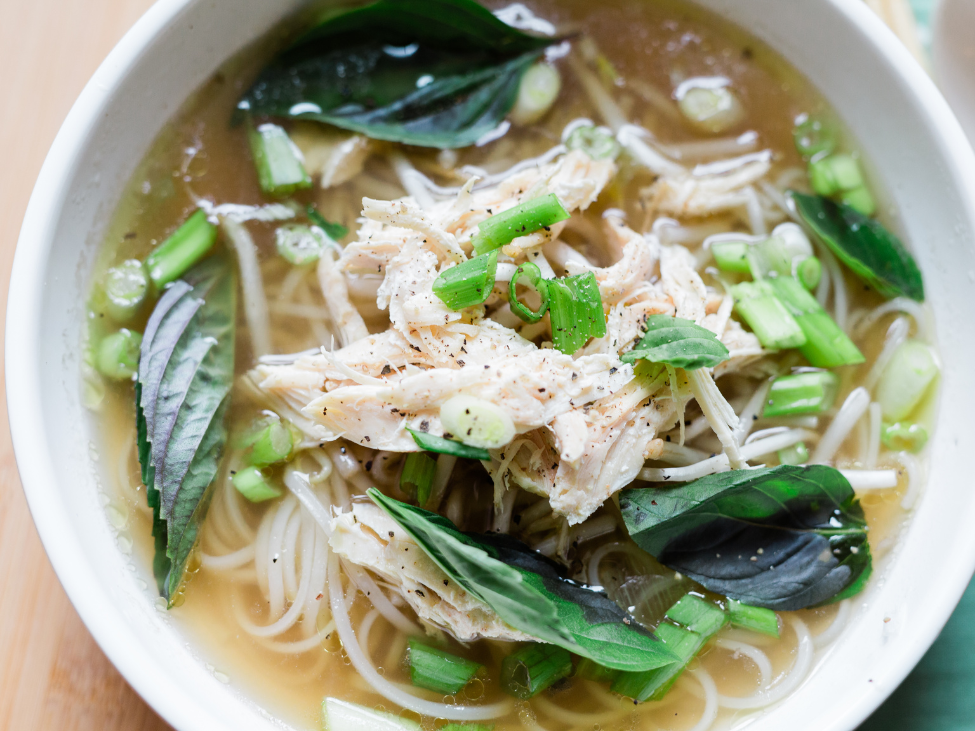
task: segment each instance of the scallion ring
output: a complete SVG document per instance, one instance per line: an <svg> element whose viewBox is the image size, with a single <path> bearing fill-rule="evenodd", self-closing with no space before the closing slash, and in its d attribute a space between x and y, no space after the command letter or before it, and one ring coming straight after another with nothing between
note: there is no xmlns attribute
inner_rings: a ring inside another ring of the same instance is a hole
<svg viewBox="0 0 975 731"><path fill-rule="evenodd" d="M518 267L512 276L509 283L509 304L512 311L525 322L536 323L544 316L549 306L549 295L547 281L543 279L539 266L531 262L525 262ZM538 293L541 299L541 304L537 311L532 310L518 300L516 288L518 282L522 277L526 277L529 283Z"/></svg>

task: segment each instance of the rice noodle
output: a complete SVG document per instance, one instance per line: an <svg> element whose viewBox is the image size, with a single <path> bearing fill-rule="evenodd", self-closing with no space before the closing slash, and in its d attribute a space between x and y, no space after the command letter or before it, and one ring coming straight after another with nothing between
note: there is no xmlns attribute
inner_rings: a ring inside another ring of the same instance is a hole
<svg viewBox="0 0 975 731"><path fill-rule="evenodd" d="M634 125L624 124L617 129L617 140L621 146L625 148L633 159L657 175L687 176L687 169L668 159L660 152L652 147L645 139L645 130Z"/></svg>
<svg viewBox="0 0 975 731"><path fill-rule="evenodd" d="M234 552L219 556L214 556L206 554L201 554L202 564L204 568L217 571L227 571L239 568L249 563L253 562L255 555L255 545L252 543Z"/></svg>
<svg viewBox="0 0 975 731"><path fill-rule="evenodd" d="M258 262L256 246L250 234L244 225L226 216L220 216L220 225L236 251L243 292L244 312L252 347L256 358L271 352L272 348L271 343L268 306L260 266Z"/></svg>
<svg viewBox="0 0 975 731"><path fill-rule="evenodd" d="M845 281L840 265L831 251L819 242L818 238L812 237L816 244L817 253L823 264L823 269L829 272L833 294L833 306L832 317L843 332L847 331L848 297Z"/></svg>
<svg viewBox="0 0 975 731"><path fill-rule="evenodd" d="M841 474L847 479L853 489L859 492L868 491L878 489L887 489L896 487L898 483L896 470L840 470Z"/></svg>
<svg viewBox="0 0 975 731"><path fill-rule="evenodd" d="M457 461L457 457L452 455L444 454L440 454L437 458L436 467L429 497L426 509L433 511L437 510L445 494L452 473Z"/></svg>
<svg viewBox="0 0 975 731"><path fill-rule="evenodd" d="M613 532L617 527L617 519L612 515L605 515L588 520L571 528L568 535L569 542L573 545L578 545L593 539Z"/></svg>
<svg viewBox="0 0 975 731"><path fill-rule="evenodd" d="M869 391L873 390L896 351L908 339L909 323L906 317L898 317L891 324L886 333L884 345L869 373L863 383L864 387Z"/></svg>
<svg viewBox="0 0 975 731"><path fill-rule="evenodd" d="M851 604L850 600L844 600L838 603L837 613L833 620L828 628L813 638L814 647L818 650L823 648L833 643L839 636L846 627L848 618L851 612Z"/></svg>
<svg viewBox="0 0 975 731"><path fill-rule="evenodd" d="M432 717L458 721L485 721L505 715L513 708L513 701L505 700L487 705L454 705L433 702L418 698L382 677L376 670L360 645L352 628L345 597L341 588L338 559L335 553L329 551L328 582L330 605L335 625L347 655L354 668L373 690L391 702L413 712Z"/></svg>
<svg viewBox="0 0 975 731"><path fill-rule="evenodd" d="M756 191L753 186L748 186L743 191L746 201L746 210L748 214L749 222L753 235L760 236L767 236L768 232L763 211Z"/></svg>
<svg viewBox="0 0 975 731"><path fill-rule="evenodd" d="M428 210L434 205L434 199L425 183L426 177L416 169L404 154L396 150L392 150L386 155L402 186L422 210Z"/></svg>
<svg viewBox="0 0 975 731"><path fill-rule="evenodd" d="M710 159L731 157L754 151L758 148L759 136L756 131L748 131L738 136L690 142L660 144L661 149L676 160L705 158Z"/></svg>
<svg viewBox="0 0 975 731"><path fill-rule="evenodd" d="M589 69L583 60L572 54L568 60L569 66L576 75L585 92L594 106L614 133L619 133L622 128L627 125L627 120L621 109L604 88L598 79ZM621 142L625 148L627 146Z"/></svg>
<svg viewBox="0 0 975 731"><path fill-rule="evenodd" d="M307 475L292 468L285 470L284 482L294 497L311 516L329 538L331 535L331 517L327 508L315 495L311 488Z"/></svg>
<svg viewBox="0 0 975 731"><path fill-rule="evenodd" d="M657 461L676 466L688 466L709 458L709 454L700 450L685 446L672 442L664 442L660 455L655 459Z"/></svg>
<svg viewBox="0 0 975 731"><path fill-rule="evenodd" d="M730 465L736 469L742 467L746 461L741 452L736 433L739 427L738 417L716 385L708 369L704 368L686 372L688 382L697 402L722 445Z"/></svg>
<svg viewBox="0 0 975 731"><path fill-rule="evenodd" d="M638 479L648 482L688 482L712 474L729 471L731 467L726 454L720 454L687 467L667 468L642 468ZM816 434L800 429L793 429L761 440L757 440L741 448L741 458L746 461L792 446L800 441L815 440Z"/></svg>
<svg viewBox="0 0 975 731"><path fill-rule="evenodd" d="M851 392L827 429L822 436L811 458L810 462L824 464L834 459L836 453L854 427L867 410L871 401L869 392L862 385Z"/></svg>
<svg viewBox="0 0 975 731"><path fill-rule="evenodd" d="M854 324L852 330L854 337L859 338L864 336L873 326L879 320L886 315L895 312L901 312L910 316L914 321L918 338L926 342L930 342L932 331L928 310L920 303L905 297L897 297L863 314Z"/></svg>
<svg viewBox="0 0 975 731"><path fill-rule="evenodd" d="M894 459L898 461L907 473L907 489L901 502L901 507L906 510L913 509L921 490L921 469L918 460L912 455L906 452L898 452L893 455Z"/></svg>
<svg viewBox="0 0 975 731"><path fill-rule="evenodd" d="M633 711L629 709L624 710L617 707L617 710L611 710L600 712L584 712L568 710L548 698L543 692L532 699L532 704L539 712L556 721L568 725L572 728L598 727L604 724L608 724Z"/></svg>
<svg viewBox="0 0 975 731"><path fill-rule="evenodd" d="M699 720L689 731L707 731L716 719L719 708L719 697L716 685L708 672L702 668L696 668L688 672L694 677L704 690L705 698L705 705Z"/></svg>
<svg viewBox="0 0 975 731"><path fill-rule="evenodd" d="M790 616L786 620L793 628L798 638L796 657L792 667L785 676L769 689L764 689L750 696L741 698L718 695L718 702L721 707L738 710L752 710L762 708L772 704L782 699L791 693L805 678L811 668L814 650L813 641L806 626L798 617Z"/></svg>
<svg viewBox="0 0 975 731"><path fill-rule="evenodd" d="M759 671L759 688L766 688L771 684L773 671L771 663L767 655L754 645L736 640L719 637L715 642L717 647L730 652L735 656L744 656L751 660Z"/></svg>
<svg viewBox="0 0 975 731"><path fill-rule="evenodd" d="M352 562L342 560L341 565L343 570L353 584L367 597L374 607L389 623L408 635L418 635L423 633L419 626L408 618L393 605L374 581L367 571Z"/></svg>
<svg viewBox="0 0 975 731"><path fill-rule="evenodd" d="M761 384L748 401L738 416L739 424L736 433L736 437L740 443L748 437L751 430L764 409L772 381L769 379Z"/></svg>
<svg viewBox="0 0 975 731"><path fill-rule="evenodd" d="M277 618L284 612L285 594L284 590L283 567L281 560L285 531L292 514L297 507L297 500L291 495L287 495L279 504L271 524L268 538L266 563L268 582L268 590L267 595L270 607L271 616Z"/></svg>
<svg viewBox="0 0 975 731"><path fill-rule="evenodd" d="M492 530L499 533L509 533L515 502L518 496L519 489L508 489L504 494L502 498L500 511L495 508L495 513L492 524Z"/></svg>

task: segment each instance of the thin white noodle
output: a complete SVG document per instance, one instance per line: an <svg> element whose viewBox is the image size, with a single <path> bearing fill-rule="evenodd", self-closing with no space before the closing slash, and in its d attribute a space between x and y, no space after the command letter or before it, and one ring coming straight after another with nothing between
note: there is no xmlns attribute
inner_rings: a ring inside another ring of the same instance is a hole
<svg viewBox="0 0 975 731"><path fill-rule="evenodd" d="M739 415L739 425L736 431L736 435L739 442L743 442L748 436L756 421L763 411L772 380L767 380L762 383L749 400Z"/></svg>
<svg viewBox="0 0 975 731"><path fill-rule="evenodd" d="M289 365L306 356L312 355L316 355L320 353L320 348L316 347L301 352L286 354L266 354L259 357L257 362L267 365Z"/></svg>
<svg viewBox="0 0 975 731"><path fill-rule="evenodd" d="M270 640L266 639L261 642L262 646L273 651L288 655L295 654L301 654L310 650L321 647L323 643L335 629L335 624L334 620L330 620L323 628L310 637L300 640L287 642L287 641Z"/></svg>
<svg viewBox="0 0 975 731"><path fill-rule="evenodd" d="M301 267L291 267L285 276L278 290L276 298L276 303L283 303L289 301L293 296L298 285L301 281L308 273L308 269Z"/></svg>
<svg viewBox="0 0 975 731"><path fill-rule="evenodd" d="M758 149L759 137L757 131L748 131L736 137L719 138L710 140L689 142L660 144L661 149L676 160L704 158L713 159L738 156Z"/></svg>
<svg viewBox="0 0 975 731"><path fill-rule="evenodd" d="M304 513L300 510L296 510L292 515L286 527L281 556L279 560L282 565L286 599L292 600L296 595L298 586L297 573L297 544L299 531L302 527L302 521Z"/></svg>
<svg viewBox="0 0 975 731"><path fill-rule="evenodd" d="M604 120L614 133L618 133L627 123L625 116L617 104L603 87L599 80L587 67L584 61L573 54L568 60L569 66L576 75L585 92Z"/></svg>
<svg viewBox="0 0 975 731"><path fill-rule="evenodd" d="M593 267L593 264L583 255L567 244L559 240L553 240L543 244L543 251L548 259L564 270L568 262L572 262L585 267Z"/></svg>
<svg viewBox="0 0 975 731"><path fill-rule="evenodd" d="M257 249L250 234L244 225L226 217L220 217L221 227L234 247L237 257L243 292L244 312L254 354L257 358L272 351L268 309L260 266L257 257Z"/></svg>
<svg viewBox="0 0 975 731"><path fill-rule="evenodd" d="M617 140L621 146L625 148L633 159L657 175L686 176L687 172L685 168L667 158L659 151L650 145L644 137L646 132L635 125L623 124L617 131Z"/></svg>
<svg viewBox="0 0 975 731"><path fill-rule="evenodd" d="M853 489L858 492L863 492L878 489L887 489L896 487L898 482L896 470L840 470L841 474L847 479Z"/></svg>
<svg viewBox="0 0 975 731"><path fill-rule="evenodd" d="M926 342L930 342L931 326L928 311L919 303L905 297L897 297L871 310L856 322L853 332L856 338L861 337L882 317L892 312L902 312L912 317L917 329L917 337Z"/></svg>
<svg viewBox="0 0 975 731"><path fill-rule="evenodd" d="M823 264L824 272L829 271L833 292L833 318L841 329L846 333L848 324L847 319L849 300L844 277L840 266L832 252L819 242L817 238L813 237L816 242L817 253Z"/></svg>
<svg viewBox="0 0 975 731"><path fill-rule="evenodd" d="M416 169L405 155L397 150L393 150L388 153L387 157L402 186L414 200L421 209L428 210L434 205L434 199L425 183L426 177Z"/></svg>
<svg viewBox="0 0 975 731"><path fill-rule="evenodd" d="M409 619L392 604L369 574L357 565L342 559L342 568L352 582L369 600L377 611L391 624L408 635L422 634L421 628Z"/></svg>
<svg viewBox="0 0 975 731"><path fill-rule="evenodd" d="M440 454L437 459L436 467L429 499L426 508L432 511L437 511L443 498L453 470L457 461L457 457L445 454Z"/></svg>
<svg viewBox="0 0 975 731"><path fill-rule="evenodd" d="M265 511L254 540L255 550L255 572L259 589L265 598L269 595L268 576L268 552L267 547L271 527L276 511L271 509Z"/></svg>
<svg viewBox="0 0 975 731"><path fill-rule="evenodd" d="M707 731L715 721L719 708L719 697L716 685L708 672L702 668L695 668L689 672L703 688L705 695L705 705L699 720L689 731Z"/></svg>
<svg viewBox="0 0 975 731"><path fill-rule="evenodd" d="M791 616L786 620L791 624L797 635L798 643L796 658L791 669L780 681L769 689L760 691L752 696L741 698L718 695L718 702L721 707L738 710L750 710L762 708L772 704L782 699L791 693L806 677L811 667L814 653L813 641L805 624L798 617Z"/></svg>
<svg viewBox="0 0 975 731"><path fill-rule="evenodd" d="M730 464L726 454L719 455L686 467L670 468L645 468L640 472L639 479L648 482L685 482L709 475L730 470ZM741 448L741 456L746 461L792 446L801 441L815 439L816 434L800 429L793 429L746 445Z"/></svg>
<svg viewBox="0 0 975 731"><path fill-rule="evenodd" d="M829 426L823 434L818 445L811 458L811 463L826 463L834 459L836 453L856 424L868 409L871 400L869 392L861 386L851 392Z"/></svg>
<svg viewBox="0 0 975 731"><path fill-rule="evenodd" d="M756 646L743 642L719 637L716 641L716 646L730 652L735 656L744 656L751 660L759 671L759 688L766 688L771 684L773 671L771 663L767 655Z"/></svg>
<svg viewBox="0 0 975 731"><path fill-rule="evenodd" d="M760 236L766 236L768 232L763 211L756 191L753 186L748 186L744 191L749 222L753 235Z"/></svg>
<svg viewBox="0 0 975 731"><path fill-rule="evenodd" d="M722 445L731 466L736 469L742 467L747 460L742 454L736 434L739 427L738 416L716 385L710 372L704 368L686 372L688 382L697 402Z"/></svg>
<svg viewBox="0 0 975 731"><path fill-rule="evenodd" d="M851 611L851 604L849 600L844 600L839 603L837 613L833 621L827 629L814 637L813 642L816 649L820 650L835 641L845 628Z"/></svg>
<svg viewBox="0 0 975 731"><path fill-rule="evenodd" d="M908 484L907 489L901 503L901 507L906 510L912 509L921 491L921 470L919 462L914 456L904 452L894 454L894 458L900 463L907 473Z"/></svg>
<svg viewBox="0 0 975 731"><path fill-rule="evenodd" d="M478 721L487 720L508 714L514 705L510 700L482 706L471 706L451 705L423 700L408 693L379 675L357 641L355 633L352 628L345 599L341 587L338 559L335 553L330 551L328 574L329 598L334 621L345 651L358 674L378 693L391 702L411 711L434 718L462 721Z"/></svg>
<svg viewBox="0 0 975 731"><path fill-rule="evenodd" d="M538 711L556 721L568 725L572 728L597 727L603 724L608 724L630 712L630 708L626 710L622 709L591 713L571 711L548 699L543 693L532 699L532 704Z"/></svg>
<svg viewBox="0 0 975 731"><path fill-rule="evenodd" d="M899 317L891 323L886 334L884 344L863 384L869 391L873 390L896 351L907 339L910 327L908 319L904 317Z"/></svg>
<svg viewBox="0 0 975 731"><path fill-rule="evenodd" d="M675 466L688 466L707 459L711 456L704 451L686 446L682 446L674 442L664 442L661 453L656 459L656 461Z"/></svg>
<svg viewBox="0 0 975 731"><path fill-rule="evenodd" d="M316 520L314 531L315 537L314 549L311 560L313 565L310 582L310 590L307 595L305 609L302 619L303 628L306 634L310 635L316 631L324 597L328 552L328 538L318 525Z"/></svg>
<svg viewBox="0 0 975 731"><path fill-rule="evenodd" d="M328 538L331 536L331 517L328 510L315 495L310 486L307 475L291 468L285 471L284 482L293 495L309 513Z"/></svg>
<svg viewBox="0 0 975 731"><path fill-rule="evenodd" d="M570 529L569 534L569 542L573 545L577 545L596 538L613 532L617 526L616 518L612 515L605 515L588 520Z"/></svg>
<svg viewBox="0 0 975 731"><path fill-rule="evenodd" d="M870 470L876 469L878 461L881 442L882 416L882 410L880 404L876 402L872 402L868 408L869 419L868 446L864 466Z"/></svg>
<svg viewBox="0 0 975 731"><path fill-rule="evenodd" d="M255 545L252 543L243 548L232 553L219 556L214 556L206 554L202 554L202 564L204 568L216 571L226 571L239 568L252 562L255 556Z"/></svg>
<svg viewBox="0 0 975 731"><path fill-rule="evenodd" d="M281 558L285 531L292 514L297 507L297 502L292 495L288 495L280 502L271 525L268 539L266 564L268 579L268 598L271 616L276 619L281 616L284 611L285 598L283 574Z"/></svg>
<svg viewBox="0 0 975 731"><path fill-rule="evenodd" d="M515 502L519 493L519 489L508 489L504 494L502 498L500 512L496 508L493 520L492 528L495 532L504 533L509 533Z"/></svg>

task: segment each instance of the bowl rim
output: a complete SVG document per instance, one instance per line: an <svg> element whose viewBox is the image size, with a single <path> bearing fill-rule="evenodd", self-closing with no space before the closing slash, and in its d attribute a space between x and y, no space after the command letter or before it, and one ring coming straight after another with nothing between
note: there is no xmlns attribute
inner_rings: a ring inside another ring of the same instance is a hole
<svg viewBox="0 0 975 731"><path fill-rule="evenodd" d="M42 386L36 361L41 340L40 315L47 263L68 188L68 176L101 120L103 110L144 50L195 0L158 0L128 31L100 65L69 111L46 157L29 200L15 252L9 288L4 350L8 417L15 456L24 492L42 544L69 598L98 645L131 686L167 722L179 730L218 728L225 722L212 708L198 702L172 703L174 697L186 698L178 682L154 665L153 657L140 643L123 616L104 593L91 591L85 583L94 574L84 559L66 507L58 501L55 475L51 467L40 397ZM968 206L970 219L975 222L975 155L957 119L932 80L888 27L863 3L840 0L820 0L829 5L869 43L915 99L932 135L947 153L944 162ZM876 675L878 686L892 691L902 682L938 636L964 592L975 569L975 533L967 541L964 556L955 555L939 600L924 619L925 629L899 651L898 661ZM886 699L888 693L864 694L835 718L829 728L854 729Z"/></svg>

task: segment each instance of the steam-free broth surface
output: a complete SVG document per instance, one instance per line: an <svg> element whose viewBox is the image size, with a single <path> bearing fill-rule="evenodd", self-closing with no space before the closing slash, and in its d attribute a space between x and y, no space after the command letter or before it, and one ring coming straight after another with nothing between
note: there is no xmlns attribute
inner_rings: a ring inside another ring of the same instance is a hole
<svg viewBox="0 0 975 731"><path fill-rule="evenodd" d="M771 149L773 165L763 180L775 190L808 189L803 158L797 153L792 133L801 115L830 120L828 108L797 72L766 47L722 20L680 2L539 2L527 3L534 15L575 33L554 62L563 83L554 106L535 124L511 127L494 142L448 151L383 143L351 180L334 187L297 190L287 200L316 206L325 218L351 229L341 243L355 241L364 197L389 201L407 194L387 154L397 149L422 173L448 187L465 183L464 164L498 173L557 146L567 125L580 118L604 121L569 64L585 57L584 41L602 55L590 70L617 78L604 86L630 123L651 131L656 148L688 168ZM313 556L324 567L324 537L301 502L285 489L279 499L251 504L234 489L230 476L242 467L233 440L268 406L244 380L256 363L245 292L237 303L236 376L229 415L230 445L212 487L212 502L185 582L166 615L219 679L297 729L320 728L322 698L331 696L421 721L424 728L441 728L445 722L402 709L378 694L352 666L333 622L328 585L310 586ZM498 731L517 729L725 729L799 685L840 634L853 610L848 601L780 614L780 639L728 627L697 656L664 699L637 704L596 681L569 677L491 720ZM231 124L234 108L260 69L315 14L305 13L225 65L168 123L134 176L110 225L93 281L126 260L143 259L204 202L261 206L274 201L261 192L244 124ZM606 212L619 209L631 229L689 249L703 274L711 259L701 244L709 235L732 231L752 234L747 214L729 210L662 223L645 192L660 176L624 157L612 181L584 212L577 211L560 239L601 268L613 265L623 252L602 234ZM669 606L690 590L717 602L721 598L657 562L633 543L619 517L618 501L611 499L588 519L609 527L588 538L577 532L563 563L568 576L602 588L640 620L656 626ZM86 384L111 493L108 517L152 584L152 518L137 458L133 385L88 374ZM313 267L298 269L275 252L275 230L281 222L248 221L268 305L272 353L285 354L341 345ZM461 644L441 632L442 648L485 665L457 696L411 688L406 653L408 635L374 612L372 599L339 577L362 647L382 677L426 699L453 705L503 702L498 667L516 645L490 639ZM924 458L881 448L876 465L871 463L869 414L861 419L828 462L841 469L897 470L897 487L857 490L866 518L876 573L881 571L909 513L904 507L911 480L921 479ZM364 501L364 488L373 485L400 500L401 455L340 440L320 443L305 434L293 463L338 503ZM817 419L759 419L754 428L809 429L810 452L850 393L863 385L884 347L888 326L900 316L913 336L921 337L919 326L893 308L859 333L856 323L885 300L843 268L851 335L866 362L836 369L841 383L834 407ZM721 135L703 134L685 120L671 94L682 82L695 77L725 77L742 105L743 118ZM460 461L438 510L463 530L481 533L491 529L495 484L476 461ZM511 503L511 533L554 556L561 532L575 530L538 506L547 499L510 485L518 493ZM382 274L348 274L349 299L372 334L388 330L389 314L375 305ZM717 378L722 393L738 414L771 372L757 366ZM301 602L320 608L280 633L264 630ZM708 458L725 449L719 438L704 428L686 440ZM761 358L773 368L805 365L795 351L784 350ZM87 334L93 343L115 327L93 308ZM411 623L415 614L387 580L376 580ZM699 406L689 404L683 418L688 430L705 419ZM145 307L126 327L142 333L151 311ZM314 136L315 122L284 123L297 139L303 128ZM647 576L665 582L656 594L641 583ZM778 465L775 452L750 464ZM526 338L542 343L546 334L525 329ZM679 428L658 435L676 445ZM706 284L719 288L719 277L704 274ZM675 463L650 459L651 469ZM233 248L221 237L216 250ZM768 698L753 700L768 686Z"/></svg>

